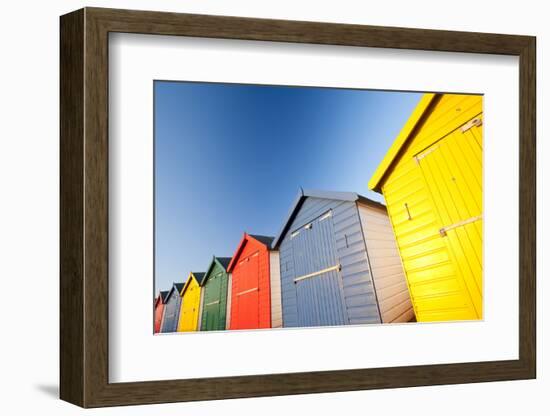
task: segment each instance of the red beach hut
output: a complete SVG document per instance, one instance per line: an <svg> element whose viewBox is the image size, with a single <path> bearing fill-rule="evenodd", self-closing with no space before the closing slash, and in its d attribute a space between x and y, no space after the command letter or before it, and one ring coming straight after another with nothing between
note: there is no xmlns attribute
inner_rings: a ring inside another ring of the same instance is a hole
<svg viewBox="0 0 550 416"><path fill-rule="evenodd" d="M168 295L168 291L161 291L155 299L154 306L154 333L159 333L161 327L166 297Z"/></svg>
<svg viewBox="0 0 550 416"><path fill-rule="evenodd" d="M254 329L278 327L282 327L280 280L278 251L271 250L272 237L252 235L245 233L226 271L231 274L231 304L229 329Z"/></svg>

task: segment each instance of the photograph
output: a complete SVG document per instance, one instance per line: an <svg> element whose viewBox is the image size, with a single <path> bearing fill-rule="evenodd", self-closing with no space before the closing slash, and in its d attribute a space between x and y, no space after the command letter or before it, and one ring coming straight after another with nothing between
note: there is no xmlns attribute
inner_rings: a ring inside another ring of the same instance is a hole
<svg viewBox="0 0 550 416"><path fill-rule="evenodd" d="M394 324L483 320L483 94L355 89L312 86L272 85L157 80L153 82L154 124L154 282L153 307L155 335L210 331L309 328L351 325Z"/></svg>

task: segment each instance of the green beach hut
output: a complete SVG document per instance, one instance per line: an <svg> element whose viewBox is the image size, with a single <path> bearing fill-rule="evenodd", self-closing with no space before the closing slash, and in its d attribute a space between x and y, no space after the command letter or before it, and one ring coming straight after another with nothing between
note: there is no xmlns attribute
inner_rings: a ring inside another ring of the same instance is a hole
<svg viewBox="0 0 550 416"><path fill-rule="evenodd" d="M201 299L201 314L200 331L206 331L225 330L227 313L228 301L227 297L229 276L227 272L227 268L230 262L231 258L214 256L210 265L202 282Z"/></svg>

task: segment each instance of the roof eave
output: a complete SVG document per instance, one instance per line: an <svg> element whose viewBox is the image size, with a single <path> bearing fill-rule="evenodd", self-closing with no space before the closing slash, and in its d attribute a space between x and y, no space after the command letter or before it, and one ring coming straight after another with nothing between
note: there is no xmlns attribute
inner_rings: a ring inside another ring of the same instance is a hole
<svg viewBox="0 0 550 416"><path fill-rule="evenodd" d="M276 236L272 243L271 248L273 250L277 250L280 244L280 242L288 230L292 221L295 217L296 213L306 197L304 195L304 191L300 186L299 192L294 201L286 217L282 227L279 232Z"/></svg>
<svg viewBox="0 0 550 416"><path fill-rule="evenodd" d="M194 276L193 272L190 272L188 277L180 293L181 298L185 292L187 288L190 283L191 279L195 279L196 280L195 276Z"/></svg>
<svg viewBox="0 0 550 416"><path fill-rule="evenodd" d="M209 266L200 284L200 286L204 286L206 283L209 277L211 271L214 265L214 264L219 263L216 258L216 256L213 256L212 261L211 261Z"/></svg>
<svg viewBox="0 0 550 416"><path fill-rule="evenodd" d="M232 271L237 260L236 260L243 248L246 240L247 240L248 236L249 235L245 232L239 243L237 247L237 249L233 255L231 260L226 270L228 273Z"/></svg>
<svg viewBox="0 0 550 416"><path fill-rule="evenodd" d="M381 183L387 171L391 166L403 147L407 142L412 132L430 105L438 94L434 93L425 93L421 99L390 148L375 171L368 183L368 188L381 194Z"/></svg>
<svg viewBox="0 0 550 416"><path fill-rule="evenodd" d="M271 248L273 250L277 250L282 240L288 231L289 228L295 218L305 199L309 197L327 199L333 199L353 202L357 201L360 197L356 192L339 192L331 191L305 190L300 188L300 191L294 201L289 211L281 229L273 241Z"/></svg>

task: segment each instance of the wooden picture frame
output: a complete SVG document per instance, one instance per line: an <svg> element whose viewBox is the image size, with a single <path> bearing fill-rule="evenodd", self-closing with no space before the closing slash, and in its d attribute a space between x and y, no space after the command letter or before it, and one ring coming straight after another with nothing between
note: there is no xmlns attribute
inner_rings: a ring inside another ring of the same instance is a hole
<svg viewBox="0 0 550 416"><path fill-rule="evenodd" d="M61 73L60 110L60 164L61 209L60 218L60 398L83 407L92 407L345 391L370 389L527 379L536 377L536 143L535 138L536 84L536 38L527 36L444 31L215 16L91 8L85 8L60 17L60 58ZM509 55L518 56L520 69L519 114L520 125L519 158L520 162L519 257L519 359L515 360L281 374L125 383L109 383L108 374L108 67L108 35L115 32L321 44Z"/></svg>

